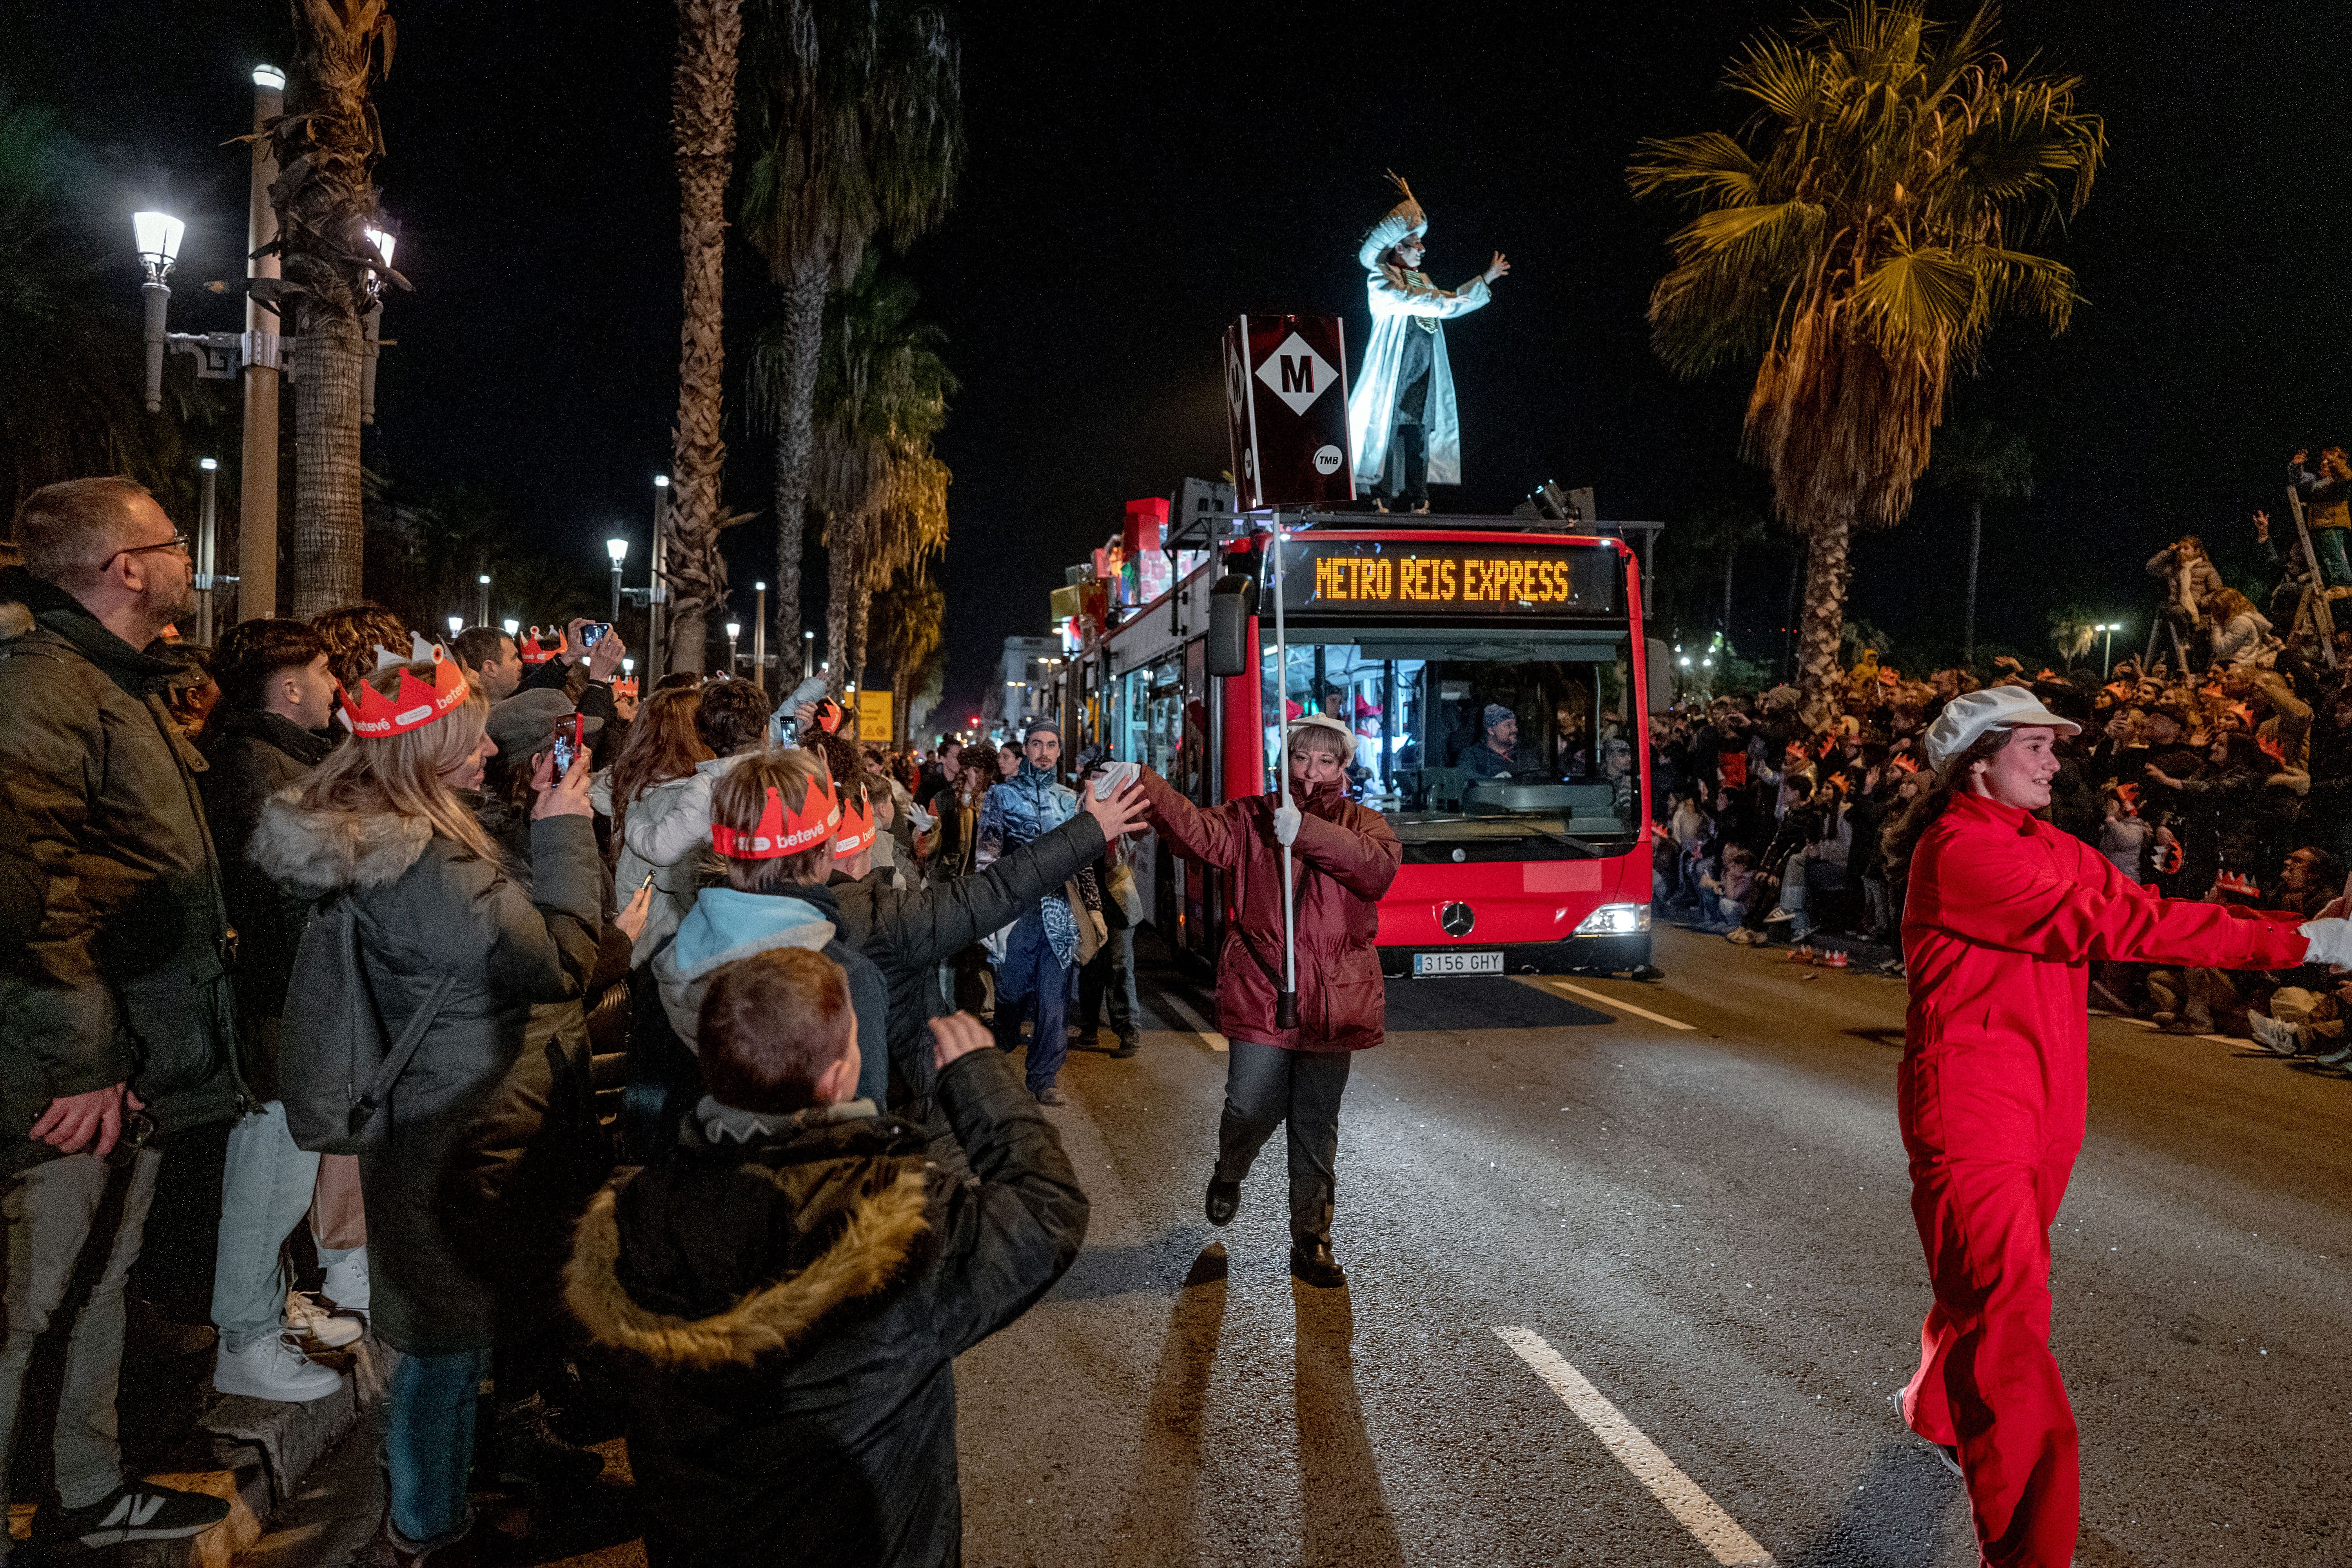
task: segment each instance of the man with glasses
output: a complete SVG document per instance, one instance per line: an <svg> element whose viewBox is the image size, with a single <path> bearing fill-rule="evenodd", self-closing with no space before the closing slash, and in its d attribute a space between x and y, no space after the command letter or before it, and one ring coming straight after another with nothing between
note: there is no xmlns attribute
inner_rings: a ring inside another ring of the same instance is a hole
<svg viewBox="0 0 2352 1568"><path fill-rule="evenodd" d="M66 1332L64 1380L50 1438L59 1509L41 1508L35 1537L96 1546L195 1536L226 1518L226 1502L122 1476L115 1406L123 1338L125 1279L139 1254L161 1158L153 1141L186 1126L229 1118L237 1107L228 968L234 953L220 872L194 781L203 763L172 722L164 694L179 667L158 643L163 630L194 608L188 544L143 486L101 477L47 485L19 505L13 531L23 565L0 574L0 796L36 872L42 901L33 939L0 953L0 1213L8 1226L5 1340L0 1340L0 1479L7 1476L35 1342L54 1326L78 1278L91 1281Z"/></svg>

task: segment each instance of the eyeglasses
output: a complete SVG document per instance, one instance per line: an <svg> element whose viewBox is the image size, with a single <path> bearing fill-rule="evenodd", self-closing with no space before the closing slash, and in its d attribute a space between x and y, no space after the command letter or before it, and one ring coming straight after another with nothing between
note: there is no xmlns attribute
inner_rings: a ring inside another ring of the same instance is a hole
<svg viewBox="0 0 2352 1568"><path fill-rule="evenodd" d="M176 533L172 538L163 542L121 550L109 556L100 568L101 572L110 568L117 559L124 555L163 550L176 550L185 554L192 554L193 540L188 536Z"/></svg>

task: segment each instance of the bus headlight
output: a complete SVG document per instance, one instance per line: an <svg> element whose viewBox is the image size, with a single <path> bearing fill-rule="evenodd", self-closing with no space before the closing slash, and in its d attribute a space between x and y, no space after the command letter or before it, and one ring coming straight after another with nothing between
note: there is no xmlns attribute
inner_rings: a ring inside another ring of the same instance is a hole
<svg viewBox="0 0 2352 1568"><path fill-rule="evenodd" d="M1622 903L1602 905L1596 909L1580 922L1574 934L1580 936L1630 934L1649 931L1651 923L1651 910L1648 904Z"/></svg>

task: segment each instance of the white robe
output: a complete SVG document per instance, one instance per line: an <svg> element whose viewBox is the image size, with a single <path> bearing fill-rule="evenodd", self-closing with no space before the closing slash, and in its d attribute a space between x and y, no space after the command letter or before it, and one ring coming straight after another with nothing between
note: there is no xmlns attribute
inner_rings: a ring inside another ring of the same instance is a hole
<svg viewBox="0 0 2352 1568"><path fill-rule="evenodd" d="M1360 261L1366 267L1371 327L1360 369L1351 387L1349 412L1355 481L1360 489L1381 484L1394 426L1406 331L1421 331L1410 318L1451 319L1479 309L1490 297L1483 273L1454 292L1410 281L1412 277L1385 263L1385 254L1409 233L1412 221L1400 207L1371 230L1360 247ZM1454 485L1461 482L1458 416L1442 328L1433 334L1430 384L1423 416L1428 483Z"/></svg>

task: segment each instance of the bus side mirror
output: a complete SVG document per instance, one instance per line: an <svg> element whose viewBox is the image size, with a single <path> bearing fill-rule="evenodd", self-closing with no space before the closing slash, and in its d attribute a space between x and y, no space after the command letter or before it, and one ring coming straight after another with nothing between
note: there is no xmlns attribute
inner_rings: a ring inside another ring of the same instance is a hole
<svg viewBox="0 0 2352 1568"><path fill-rule="evenodd" d="M1672 654L1668 644L1662 639L1651 638L1647 640L1647 711L1652 714L1664 714L1671 709L1674 699Z"/></svg>
<svg viewBox="0 0 2352 1568"><path fill-rule="evenodd" d="M1250 674L1254 664L1250 625L1257 608L1257 584L1253 577L1230 572L1220 578L1212 589L1205 653L1205 672L1212 677L1235 677Z"/></svg>

